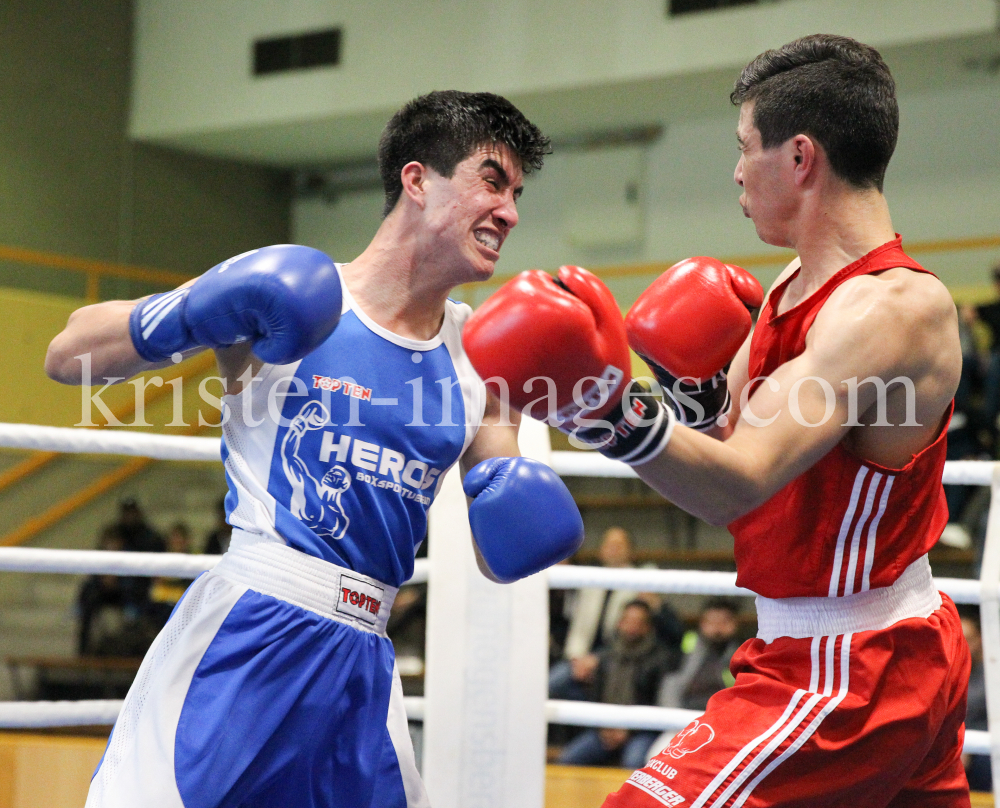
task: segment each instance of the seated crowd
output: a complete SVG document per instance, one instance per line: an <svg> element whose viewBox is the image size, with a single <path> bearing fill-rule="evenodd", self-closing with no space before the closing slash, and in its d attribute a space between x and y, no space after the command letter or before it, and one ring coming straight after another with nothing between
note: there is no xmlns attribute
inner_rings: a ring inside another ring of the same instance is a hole
<svg viewBox="0 0 1000 808"><path fill-rule="evenodd" d="M77 595L76 608L78 619L77 651L80 656L117 657L142 657L158 632L166 623L175 606L190 583L189 579L137 576L91 575L84 580ZM120 501L117 521L103 528L98 539L97 549L107 551L188 553L192 551L189 527L182 522L175 523L164 537L150 525L136 500L130 498ZM225 522L225 514L220 502L218 523L206 539L205 552L220 552L231 530Z"/></svg>
<svg viewBox="0 0 1000 808"><path fill-rule="evenodd" d="M552 604L553 650L559 651L550 668L549 697L555 699L585 700L624 705L653 705L703 710L712 693L732 683L728 662L740 642L738 600L714 597L703 604L696 629L686 631L683 622L666 600L652 593L593 588L553 596ZM552 741L562 747L558 762L579 765L612 765L636 769L669 743L672 734L609 728L583 730L570 737L568 727L554 730ZM618 526L605 531L598 553L601 565L610 567L633 567L632 544L627 532Z"/></svg>
<svg viewBox="0 0 1000 808"><path fill-rule="evenodd" d="M745 637L740 630L740 599L710 598L703 601L695 628L688 628L666 599L654 593L590 588L573 591L550 589L550 651L549 698L588 701L624 705L652 705L702 711L713 694L734 683L729 668L731 658ZM190 583L187 579L94 575L86 577L76 598L79 619L78 652L80 656L142 657ZM675 733L611 728L551 727L550 737L560 763L574 765L606 765L637 769L669 744ZM137 501L128 498L120 502L118 520L100 531L98 550L191 553L190 531L184 523L176 523L164 538L149 525ZM422 658L425 626L426 586L405 587L390 620L389 631L399 655ZM962 609L962 623L973 657L967 723L969 729L986 729L985 690L977 608ZM627 530L614 526L605 532L597 553L600 565L615 568L634 567L633 546ZM217 523L205 539L203 552L216 554L226 551L231 530L220 500ZM965 756L970 784L974 790L988 791L991 787L988 756Z"/></svg>
<svg viewBox="0 0 1000 808"><path fill-rule="evenodd" d="M732 656L747 637L740 631L740 599L708 598L701 605L696 628L688 630L671 606L657 594L620 590L594 589L571 591L551 590L549 698L627 705L647 705L703 711L712 695L735 682L729 668ZM549 741L558 749L557 762L572 765L604 765L638 769L670 743L675 733L604 728L552 727ZM968 729L987 730L983 654L977 606L960 606L961 624L971 652L972 666L966 723ZM634 567L632 543L626 530L614 526L605 532L597 554L602 567ZM975 791L991 791L989 756L963 756L970 787Z"/></svg>

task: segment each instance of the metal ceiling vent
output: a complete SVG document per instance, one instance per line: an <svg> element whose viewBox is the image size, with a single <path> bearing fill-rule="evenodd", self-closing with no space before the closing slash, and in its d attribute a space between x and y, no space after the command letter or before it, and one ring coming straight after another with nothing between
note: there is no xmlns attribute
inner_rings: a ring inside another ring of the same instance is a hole
<svg viewBox="0 0 1000 808"><path fill-rule="evenodd" d="M676 16L696 12L711 11L745 5L755 4L760 0L667 0L667 16Z"/></svg>
<svg viewBox="0 0 1000 808"><path fill-rule="evenodd" d="M254 57L253 72L255 76L268 75L288 71L339 65L341 58L342 29L338 27L296 35L256 40L253 45Z"/></svg>

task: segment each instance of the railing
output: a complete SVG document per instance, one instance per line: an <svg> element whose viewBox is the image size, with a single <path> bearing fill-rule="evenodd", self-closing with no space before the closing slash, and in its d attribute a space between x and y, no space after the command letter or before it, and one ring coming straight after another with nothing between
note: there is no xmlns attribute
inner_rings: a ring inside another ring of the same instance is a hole
<svg viewBox="0 0 1000 808"><path fill-rule="evenodd" d="M26 543L43 531L63 520L99 496L133 477L154 461L150 457L136 457L119 467L100 476L81 489L50 505L42 512L32 517L0 537L0 547L16 546ZM173 389L169 383L174 377L186 381L209 371L215 366L214 354L206 351L165 372L163 386L144 389L145 403L150 404L173 394ZM50 464L60 456L60 451L37 449L26 458L0 473L0 491L24 481ZM129 400L111 409L112 419L123 420L135 412L135 400ZM193 426L183 430L179 435L196 435L210 427ZM108 421L100 413L96 416L105 426ZM99 441L104 444L109 440L106 436Z"/></svg>
<svg viewBox="0 0 1000 808"><path fill-rule="evenodd" d="M85 278L85 299L89 302L97 302L100 298L100 283L103 278L117 278L162 285L166 288L171 288L187 281L192 276L177 272L76 257L0 244L0 261L5 261L83 274Z"/></svg>
<svg viewBox="0 0 1000 808"><path fill-rule="evenodd" d="M171 288L188 280L193 276L179 272L82 258L0 244L0 260L81 274L85 277L85 300L96 303L101 297L100 289L102 278L126 279ZM906 251L912 255L991 249L1000 247L1000 234L973 237L906 242ZM674 261L590 267L603 279L650 276L659 274L672 265ZM794 253L787 251L770 251L766 252L725 256L723 261L749 268L778 266L786 264L794 257ZM513 274L499 274L478 287L489 287L501 284L510 278Z"/></svg>

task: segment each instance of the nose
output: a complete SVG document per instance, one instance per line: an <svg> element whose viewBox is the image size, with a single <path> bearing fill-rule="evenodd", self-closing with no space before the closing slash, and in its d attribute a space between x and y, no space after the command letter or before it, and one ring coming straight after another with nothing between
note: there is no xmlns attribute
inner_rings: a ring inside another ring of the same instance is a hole
<svg viewBox="0 0 1000 808"><path fill-rule="evenodd" d="M734 181L738 186L743 187L743 155L741 154L736 166L734 173Z"/></svg>
<svg viewBox="0 0 1000 808"><path fill-rule="evenodd" d="M495 210L493 215L499 227L503 229L505 235L517 224L519 219L516 205L516 201L512 194L506 196L502 204Z"/></svg>

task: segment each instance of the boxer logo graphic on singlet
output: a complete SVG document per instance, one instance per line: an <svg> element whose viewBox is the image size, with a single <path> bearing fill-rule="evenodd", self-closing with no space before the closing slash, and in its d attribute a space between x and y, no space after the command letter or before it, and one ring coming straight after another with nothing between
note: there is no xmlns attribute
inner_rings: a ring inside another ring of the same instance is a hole
<svg viewBox="0 0 1000 808"><path fill-rule="evenodd" d="M301 409L289 426L281 447L283 469L292 490L289 506L290 512L318 535L336 540L343 539L350 522L341 505L341 496L351 486L351 476L344 467L335 464L319 481L311 475L304 461L298 455L302 438L306 432L321 429L330 421L329 412L321 402L309 401Z"/></svg>
<svg viewBox="0 0 1000 808"><path fill-rule="evenodd" d="M713 740L715 735L713 728L696 720L694 723L676 735L662 754L666 754L673 758L677 759L699 750Z"/></svg>

